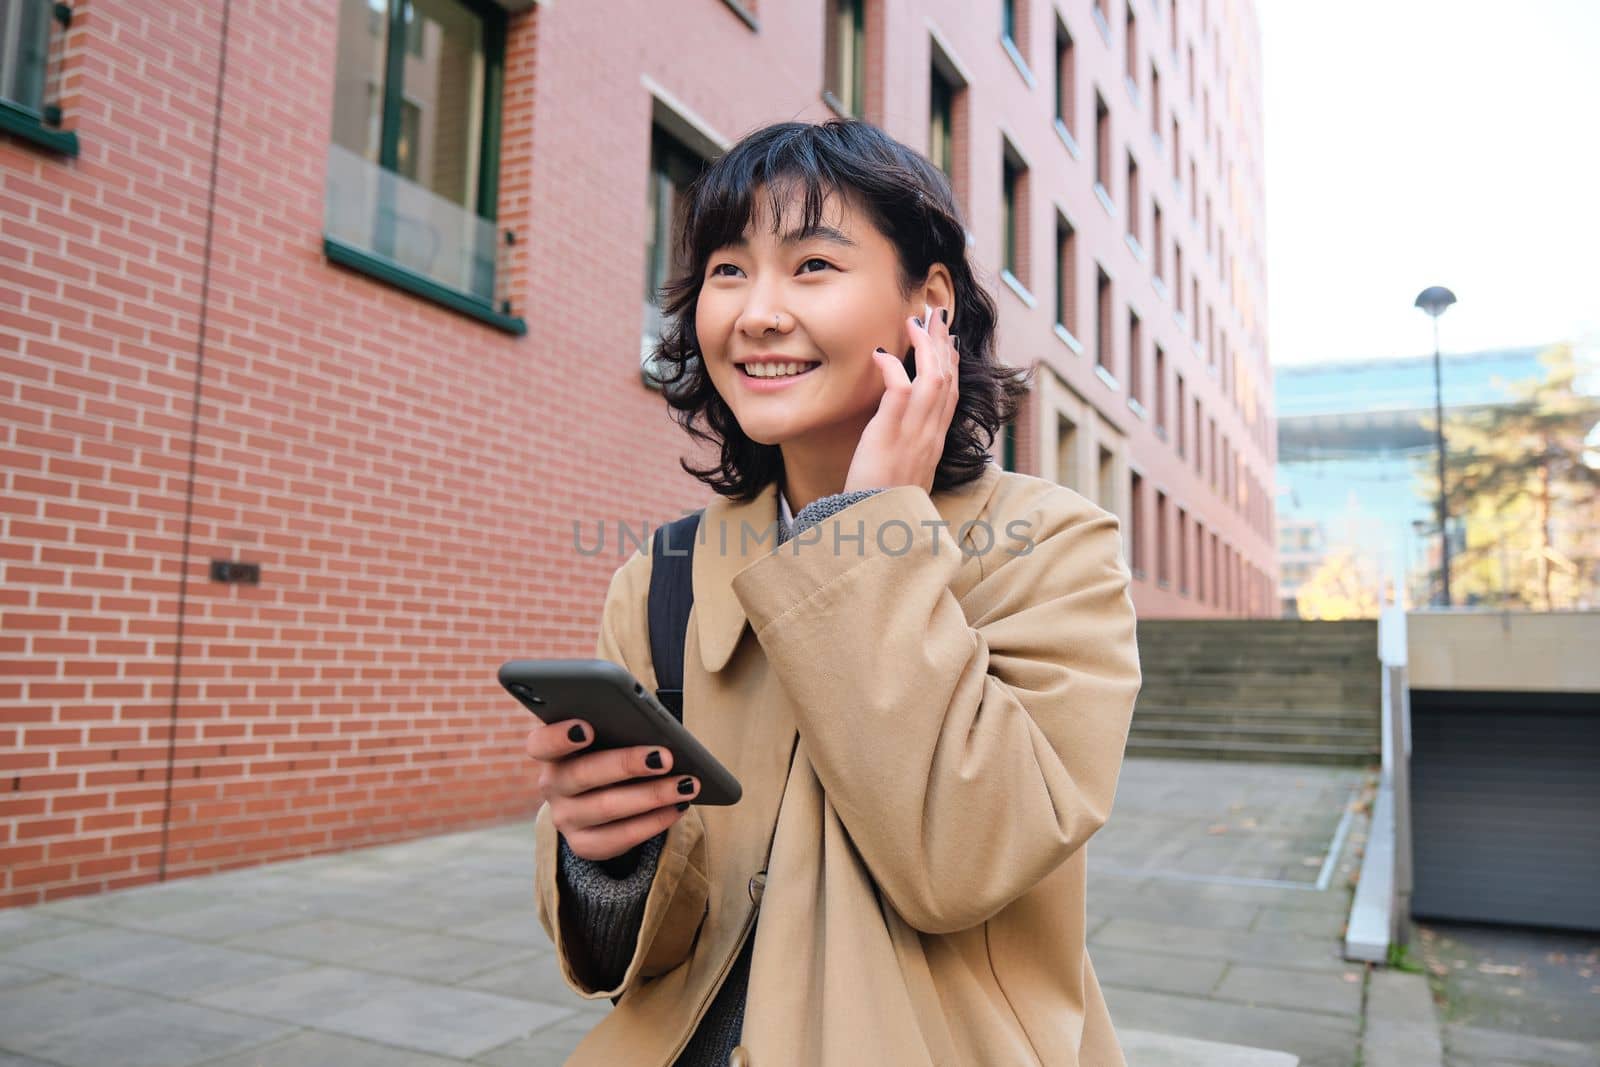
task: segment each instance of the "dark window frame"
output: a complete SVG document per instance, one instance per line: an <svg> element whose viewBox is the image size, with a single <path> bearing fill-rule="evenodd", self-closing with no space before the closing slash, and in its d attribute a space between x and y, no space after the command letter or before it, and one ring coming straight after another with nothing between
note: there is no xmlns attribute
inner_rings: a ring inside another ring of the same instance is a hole
<svg viewBox="0 0 1600 1067"><path fill-rule="evenodd" d="M394 228L377 227L373 249L364 249L324 234L324 253L331 262L365 273L405 291L458 311L514 335L526 334L526 321L512 314L509 298L496 301L445 284L392 259ZM478 143L479 165L475 215L491 223L497 223L508 15L502 7L490 0L452 0L481 21L484 65L482 84L476 90L481 94L482 122ZM385 64L377 166L403 179L398 158L406 105L403 71L412 36L407 22L408 0L386 0ZM499 264L495 263L489 288L492 293L499 282ZM381 200L373 206L381 218L385 213Z"/></svg>
<svg viewBox="0 0 1600 1067"><path fill-rule="evenodd" d="M0 131L69 157L79 155L79 145L75 131L61 129L63 118L59 105L51 102L53 91L59 91L60 63L64 49L62 37L72 22L72 8L65 3L52 3L47 0L13 0L22 5L14 11L21 29L14 44L17 52L5 58L4 69L12 78L27 83L18 89L16 96L0 95ZM0 94L12 91L12 87L0 81ZM52 64L57 83L52 86Z"/></svg>
<svg viewBox="0 0 1600 1067"><path fill-rule="evenodd" d="M866 41L865 16L866 0L828 0L824 5L824 101L841 116L864 119L866 108ZM854 63L848 72L842 69L844 61L836 31L846 9L850 17L851 53ZM844 83L848 73L849 85Z"/></svg>

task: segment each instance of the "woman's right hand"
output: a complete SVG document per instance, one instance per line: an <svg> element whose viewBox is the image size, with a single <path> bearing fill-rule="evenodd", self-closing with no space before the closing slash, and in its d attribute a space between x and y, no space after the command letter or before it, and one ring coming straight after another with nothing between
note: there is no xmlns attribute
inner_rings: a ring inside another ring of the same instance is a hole
<svg viewBox="0 0 1600 1067"><path fill-rule="evenodd" d="M699 781L692 777L671 775L672 753L664 747L638 746L585 753L581 751L594 740L592 726L578 719L536 726L527 736L526 752L536 765L538 786L551 809L552 821L575 855L593 861L611 860L660 833L680 819L699 789Z"/></svg>

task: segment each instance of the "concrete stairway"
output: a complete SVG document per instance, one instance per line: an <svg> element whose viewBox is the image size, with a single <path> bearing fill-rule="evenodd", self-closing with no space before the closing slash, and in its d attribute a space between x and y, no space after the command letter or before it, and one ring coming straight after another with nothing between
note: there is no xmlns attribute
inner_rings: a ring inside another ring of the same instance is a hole
<svg viewBox="0 0 1600 1067"><path fill-rule="evenodd" d="M1375 621L1326 622L1251 619L1247 620L1140 620L1138 631L1143 680L1127 749L1127 755L1365 766L1379 761L1381 680Z"/></svg>

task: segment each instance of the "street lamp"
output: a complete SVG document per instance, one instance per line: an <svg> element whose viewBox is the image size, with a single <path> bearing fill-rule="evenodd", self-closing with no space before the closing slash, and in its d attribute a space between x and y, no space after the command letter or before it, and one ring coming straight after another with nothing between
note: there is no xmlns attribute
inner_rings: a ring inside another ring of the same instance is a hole
<svg viewBox="0 0 1600 1067"><path fill-rule="evenodd" d="M1450 576L1450 550L1446 526L1448 515L1446 491L1446 456L1443 426L1442 377L1439 345L1438 320L1445 310L1456 302L1456 296L1446 288L1435 285L1422 291L1416 298L1414 306L1422 309L1433 319L1435 389L1436 395L1436 431L1439 485L1437 506L1441 553L1442 597L1443 606L1451 607Z"/></svg>

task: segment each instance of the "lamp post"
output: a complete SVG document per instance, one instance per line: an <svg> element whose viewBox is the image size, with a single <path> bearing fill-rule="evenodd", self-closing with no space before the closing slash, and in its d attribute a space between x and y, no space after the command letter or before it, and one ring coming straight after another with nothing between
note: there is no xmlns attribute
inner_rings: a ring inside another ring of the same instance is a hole
<svg viewBox="0 0 1600 1067"><path fill-rule="evenodd" d="M1451 607L1450 576L1450 553L1447 529L1446 458L1443 424L1442 383L1441 359L1439 346L1438 319L1442 313L1457 301L1455 296L1448 288L1433 286L1422 291L1416 298L1414 306L1422 309L1433 319L1434 347L1434 367L1436 402L1436 435L1439 485L1437 506L1441 556L1441 585L1443 606Z"/></svg>

